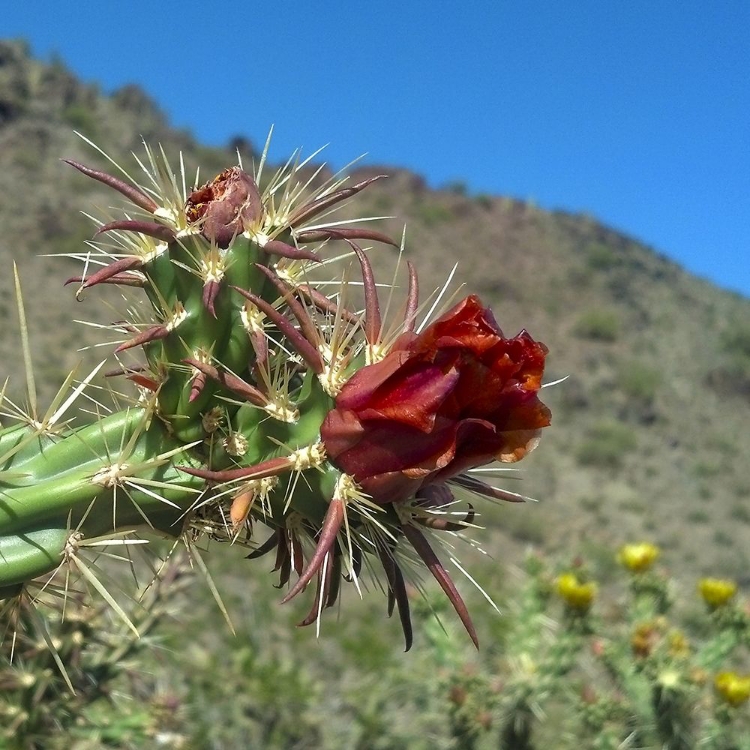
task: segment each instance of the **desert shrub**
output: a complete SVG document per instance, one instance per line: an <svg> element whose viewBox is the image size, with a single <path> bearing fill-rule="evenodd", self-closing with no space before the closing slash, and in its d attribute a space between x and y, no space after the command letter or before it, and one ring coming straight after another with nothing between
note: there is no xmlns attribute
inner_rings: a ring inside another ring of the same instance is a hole
<svg viewBox="0 0 750 750"><path fill-rule="evenodd" d="M584 312L579 317L574 328L574 332L578 337L594 341L608 342L612 342L616 340L618 336L620 328L620 323L618 315L614 310L610 310L595 308Z"/></svg>
<svg viewBox="0 0 750 750"><path fill-rule="evenodd" d="M747 357L750 361L750 323L743 323L738 325L734 325L729 328L725 329L720 338L721 345L725 352L734 356Z"/></svg>
<svg viewBox="0 0 750 750"><path fill-rule="evenodd" d="M459 196L466 196L468 193L468 189L467 185L464 181L460 180L454 180L447 183L444 188L447 191Z"/></svg>
<svg viewBox="0 0 750 750"><path fill-rule="evenodd" d="M630 361L622 364L617 373L617 382L619 387L628 398L648 403L652 402L662 382L662 375L658 370L642 362L636 361Z"/></svg>
<svg viewBox="0 0 750 750"><path fill-rule="evenodd" d="M637 445L637 439L634 431L625 425L615 422L602 422L592 428L587 438L578 446L577 459L580 465L611 469L615 469L620 467L626 455L635 449Z"/></svg>
<svg viewBox="0 0 750 750"><path fill-rule="evenodd" d="M705 524L710 522L711 518L710 514L706 510L702 509L696 509L698 510L689 511L686 516L687 521L694 524Z"/></svg>
<svg viewBox="0 0 750 750"><path fill-rule="evenodd" d="M602 243L593 243L586 246L584 251L585 255L585 260L587 267L593 270L606 270L616 265L620 262L620 256L609 246Z"/></svg>
<svg viewBox="0 0 750 750"><path fill-rule="evenodd" d="M417 216L428 227L447 222L453 218L450 210L444 206L433 203L420 203L417 208Z"/></svg>
<svg viewBox="0 0 750 750"><path fill-rule="evenodd" d="M93 139L96 135L96 115L86 106L79 103L74 103L65 108L62 114L64 121L76 130L83 133Z"/></svg>
<svg viewBox="0 0 750 750"><path fill-rule="evenodd" d="M720 464L715 461L701 460L695 463L693 467L693 472L696 477L703 478L709 478L714 477L720 474L722 470Z"/></svg>

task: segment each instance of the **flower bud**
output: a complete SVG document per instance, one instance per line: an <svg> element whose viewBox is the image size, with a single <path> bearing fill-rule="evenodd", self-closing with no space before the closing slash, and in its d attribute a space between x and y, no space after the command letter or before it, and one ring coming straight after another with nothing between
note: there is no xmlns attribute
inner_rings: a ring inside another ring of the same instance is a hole
<svg viewBox="0 0 750 750"><path fill-rule="evenodd" d="M228 247L234 236L244 231L247 226L256 222L262 216L263 208L260 194L253 178L238 167L233 167L223 171L211 181L192 192L186 201L185 212L190 224L200 224L203 236L221 248Z"/></svg>

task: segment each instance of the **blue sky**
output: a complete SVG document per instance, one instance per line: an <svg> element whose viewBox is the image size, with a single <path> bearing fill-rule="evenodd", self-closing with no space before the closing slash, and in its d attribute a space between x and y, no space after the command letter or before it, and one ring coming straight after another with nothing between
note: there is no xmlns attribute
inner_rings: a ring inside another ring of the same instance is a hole
<svg viewBox="0 0 750 750"><path fill-rule="evenodd" d="M327 143L326 158L337 168L366 151L368 162L406 166L424 175L433 187L460 179L473 191L529 198L544 207L586 212L654 247L700 275L750 296L750 4L746 0L709 3L689 0L610 2L595 1L438 3L434 2L273 2L91 2L81 0L68 6L48 0L9 4L3 11L2 36L27 38L37 56L59 55L83 80L99 82L106 92L135 81L157 100L175 125L186 127L207 143L220 144L241 133L261 145L271 124L275 125L273 156L280 159L300 145L308 152Z"/></svg>

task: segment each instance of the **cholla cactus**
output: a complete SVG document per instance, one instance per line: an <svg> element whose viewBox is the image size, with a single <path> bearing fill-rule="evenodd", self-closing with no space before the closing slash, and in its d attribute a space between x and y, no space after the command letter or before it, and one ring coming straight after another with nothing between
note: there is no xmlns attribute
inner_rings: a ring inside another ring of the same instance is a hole
<svg viewBox="0 0 750 750"><path fill-rule="evenodd" d="M524 332L507 339L478 298L469 296L429 324L421 323L416 270L408 264L408 289L398 322L385 326L373 273L360 241L395 244L383 233L333 219L331 213L378 178L347 186L337 177L315 190L294 158L260 190L265 154L254 177L234 166L197 189L188 190L183 168L176 176L163 155L147 148L141 184L117 165L124 179L69 161L74 168L120 193L129 202L119 215L101 217L82 275L67 281L78 285L78 297L97 284L140 288L146 298L129 309L129 318L109 327L125 337L114 345L115 371L138 387L136 396L114 395L115 408L97 402L95 422L78 428L61 418L75 398L58 399L45 417L23 413L6 399L5 413L17 419L0 434L0 598L19 600L29 583L73 567L93 579L80 557L86 546L144 529L193 545L202 536L251 548L251 559L275 550L280 586L295 578L284 600L293 598L315 580L318 587L304 624L314 623L337 599L342 578L357 585L362 570L383 570L389 613L397 608L408 648L412 638L406 580L420 560L443 588L475 644L476 634L461 596L427 538L433 532L459 532L472 522L473 508L456 511L454 492L516 502L524 497L486 484L469 471L497 460L514 463L534 447L550 415L538 397L547 349ZM364 310L352 309L346 268L335 282L314 283L334 243L361 269ZM74 390L73 396L91 392L93 373Z"/></svg>

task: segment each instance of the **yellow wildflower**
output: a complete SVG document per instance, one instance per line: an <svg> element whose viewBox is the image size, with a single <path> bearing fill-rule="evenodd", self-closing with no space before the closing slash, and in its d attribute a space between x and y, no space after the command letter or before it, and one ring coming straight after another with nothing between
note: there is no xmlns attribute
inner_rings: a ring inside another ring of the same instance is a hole
<svg viewBox="0 0 750 750"><path fill-rule="evenodd" d="M729 671L720 673L714 678L714 686L716 691L723 700L730 705L736 707L746 702L750 697L750 675L741 676L734 672Z"/></svg>
<svg viewBox="0 0 750 750"><path fill-rule="evenodd" d="M699 581L698 586L699 591L706 604L713 609L715 609L728 603L734 596L737 590L737 584L733 581L724 579L708 578L704 578Z"/></svg>
<svg viewBox="0 0 750 750"><path fill-rule="evenodd" d="M650 569L660 554L660 550L656 545L646 542L637 543L624 545L620 550L618 556L618 561L626 568L632 572L643 572Z"/></svg>
<svg viewBox="0 0 750 750"><path fill-rule="evenodd" d="M582 612L586 612L591 606L595 598L597 591L597 587L594 582L582 583L574 573L565 573L558 577L556 583L556 589L558 594L570 608Z"/></svg>

